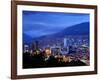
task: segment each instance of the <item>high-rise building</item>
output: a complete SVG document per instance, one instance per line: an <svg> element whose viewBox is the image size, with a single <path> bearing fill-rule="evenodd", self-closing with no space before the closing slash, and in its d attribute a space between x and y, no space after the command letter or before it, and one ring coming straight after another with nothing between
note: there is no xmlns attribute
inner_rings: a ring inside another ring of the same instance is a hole
<svg viewBox="0 0 100 80"><path fill-rule="evenodd" d="M38 41L36 41L32 43L32 50L38 50L39 49L39 45Z"/></svg>
<svg viewBox="0 0 100 80"><path fill-rule="evenodd" d="M29 52L29 46L25 44L24 47L24 53Z"/></svg>
<svg viewBox="0 0 100 80"><path fill-rule="evenodd" d="M64 38L64 47L67 47L67 38Z"/></svg>

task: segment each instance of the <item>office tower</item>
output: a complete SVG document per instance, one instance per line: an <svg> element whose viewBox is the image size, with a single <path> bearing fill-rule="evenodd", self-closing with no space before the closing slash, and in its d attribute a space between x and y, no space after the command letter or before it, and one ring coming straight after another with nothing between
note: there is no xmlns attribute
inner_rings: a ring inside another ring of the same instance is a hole
<svg viewBox="0 0 100 80"><path fill-rule="evenodd" d="M67 47L67 38L64 38L64 47Z"/></svg>

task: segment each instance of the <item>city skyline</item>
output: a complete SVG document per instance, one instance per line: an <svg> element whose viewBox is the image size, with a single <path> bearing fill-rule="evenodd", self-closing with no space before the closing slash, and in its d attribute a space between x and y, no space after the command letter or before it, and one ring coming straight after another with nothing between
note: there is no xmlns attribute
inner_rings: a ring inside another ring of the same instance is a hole
<svg viewBox="0 0 100 80"><path fill-rule="evenodd" d="M88 66L90 65L89 60L90 57L89 44L90 23L89 14L69 13L53 12L49 12L31 11L23 11L23 49L23 68L37 68L48 67L52 67L77 66Z"/></svg>

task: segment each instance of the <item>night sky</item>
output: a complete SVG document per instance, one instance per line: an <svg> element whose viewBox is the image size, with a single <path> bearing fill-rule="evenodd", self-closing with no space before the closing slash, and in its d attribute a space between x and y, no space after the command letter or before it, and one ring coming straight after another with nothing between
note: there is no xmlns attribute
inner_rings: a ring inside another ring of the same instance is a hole
<svg viewBox="0 0 100 80"><path fill-rule="evenodd" d="M23 23L23 33L29 36L34 38L39 37L45 35L56 33L64 29L73 25L74 25L85 22L89 22L89 14L85 14L79 13L81 14L77 13L62 13L58 12L60 13L54 12L47 12L31 11L23 11L23 19L22 17L23 21L22 19Z"/></svg>

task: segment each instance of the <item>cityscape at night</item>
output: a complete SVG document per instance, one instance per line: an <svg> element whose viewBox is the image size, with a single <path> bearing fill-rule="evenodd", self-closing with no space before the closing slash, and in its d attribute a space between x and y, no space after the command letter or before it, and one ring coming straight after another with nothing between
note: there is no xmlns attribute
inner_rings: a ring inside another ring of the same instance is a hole
<svg viewBox="0 0 100 80"><path fill-rule="evenodd" d="M90 35L89 28L89 14L75 13L70 13L52 12L47 12L29 11L23 11L23 68L27 69L28 68L38 68L51 67L55 67L80 66L89 66L90 64L90 60L89 39Z"/></svg>

